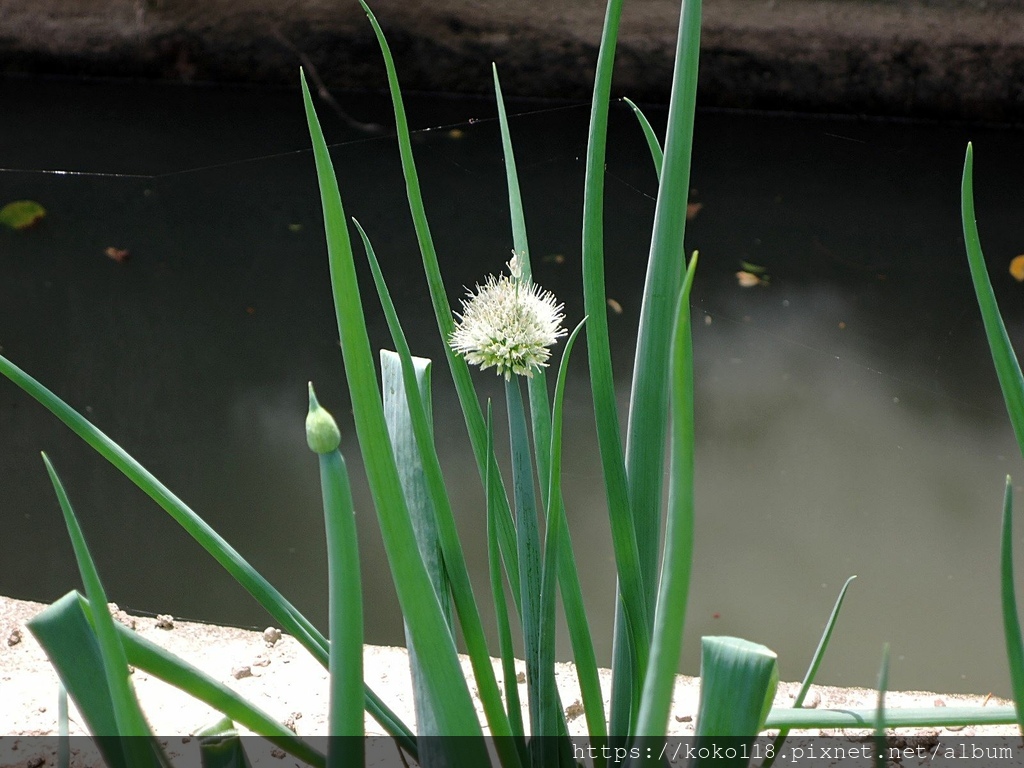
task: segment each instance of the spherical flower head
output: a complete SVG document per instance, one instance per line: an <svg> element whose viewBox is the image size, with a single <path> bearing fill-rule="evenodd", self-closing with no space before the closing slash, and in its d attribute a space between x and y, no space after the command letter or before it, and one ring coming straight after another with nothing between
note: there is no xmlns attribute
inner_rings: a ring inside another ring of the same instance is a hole
<svg viewBox="0 0 1024 768"><path fill-rule="evenodd" d="M508 380L513 373L532 377L534 371L546 366L550 355L550 347L567 332L561 327L563 307L552 294L523 277L519 259L514 256L508 265L511 276L488 276L483 286L478 285L475 292L470 291L462 302L462 314L457 314L458 322L449 339L450 347L472 364L479 365L482 370L493 367Z"/></svg>

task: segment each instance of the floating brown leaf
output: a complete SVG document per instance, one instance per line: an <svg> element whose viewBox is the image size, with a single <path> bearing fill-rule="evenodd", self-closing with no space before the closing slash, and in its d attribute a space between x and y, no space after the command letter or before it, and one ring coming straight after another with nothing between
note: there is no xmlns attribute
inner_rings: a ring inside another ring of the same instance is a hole
<svg viewBox="0 0 1024 768"><path fill-rule="evenodd" d="M105 249L105 254L111 259L119 263L124 263L129 258L130 254L129 249L122 249L111 246Z"/></svg>
<svg viewBox="0 0 1024 768"><path fill-rule="evenodd" d="M742 270L735 273L740 286L746 288L757 286L762 284L763 282L762 278L756 274L743 270Z"/></svg>

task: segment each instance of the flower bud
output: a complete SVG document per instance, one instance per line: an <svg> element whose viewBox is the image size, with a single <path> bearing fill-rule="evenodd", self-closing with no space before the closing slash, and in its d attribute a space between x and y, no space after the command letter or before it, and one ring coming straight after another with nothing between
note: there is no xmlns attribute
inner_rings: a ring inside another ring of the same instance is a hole
<svg viewBox="0 0 1024 768"><path fill-rule="evenodd" d="M309 409L305 424L306 430L307 443L311 450L318 454L325 454L330 453L337 449L340 444L340 432L334 419L328 411L320 406L316 398L312 383L309 382Z"/></svg>

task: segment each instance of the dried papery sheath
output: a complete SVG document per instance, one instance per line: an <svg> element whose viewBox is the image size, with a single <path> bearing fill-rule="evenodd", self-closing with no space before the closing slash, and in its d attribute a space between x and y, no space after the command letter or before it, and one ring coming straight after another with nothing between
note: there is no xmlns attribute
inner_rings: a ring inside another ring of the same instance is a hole
<svg viewBox="0 0 1024 768"><path fill-rule="evenodd" d="M531 377L535 371L547 365L550 349L567 331L561 327L563 305L550 293L523 277L518 257L514 256L508 264L511 275L490 276L462 301L462 314L455 314L459 321L449 339L451 349L482 369L494 367L499 374L510 380L512 373Z"/></svg>

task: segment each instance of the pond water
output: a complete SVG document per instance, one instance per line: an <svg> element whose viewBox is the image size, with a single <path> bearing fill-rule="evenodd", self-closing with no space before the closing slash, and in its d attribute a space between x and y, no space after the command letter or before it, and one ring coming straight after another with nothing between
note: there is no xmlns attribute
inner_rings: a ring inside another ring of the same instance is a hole
<svg viewBox="0 0 1024 768"><path fill-rule="evenodd" d="M735 633L777 650L783 679L801 679L842 582L857 573L818 682L873 686L884 641L892 643L891 687L1008 694L998 589L999 520L1005 475L1024 484L1024 468L1004 411L970 286L959 221L959 179L966 140L975 141L978 224L1013 341L1024 342L1023 290L1006 269L1023 247L1024 132L1007 128L701 111L696 130L691 199L702 206L687 228L687 248L702 252L693 298L698 440L696 553L681 671L697 673L699 636ZM195 509L321 627L326 626L326 567L316 462L305 446L306 381L314 380L322 403L338 416L355 485L366 591L368 643L401 643L401 622L351 428L329 286L316 180L298 92L120 83L7 80L0 82L0 201L34 198L49 214L31 231L0 231L0 347L7 356L87 415ZM74 558L38 451L48 451L74 502L112 598L127 607L214 622L263 627L268 617L170 518L16 387L0 382L0 594L46 602L79 585ZM506 262L511 247L499 136L492 103L430 96L411 99L410 112L428 211L451 301ZM536 279L564 301L570 326L582 317L579 226L588 107L516 102L510 106ZM441 360L392 138L356 131L320 105L348 212L361 221L374 243L415 353ZM625 409L656 184L650 158L631 112L617 102L611 125L606 240L609 295L622 310L609 315L620 400ZM565 495L599 659L609 661L615 580L583 353L573 361L566 408ZM487 594L482 495L447 369L435 366L434 403L437 438L478 593ZM341 97L345 109L358 120L391 125L386 103L375 95ZM738 284L741 261L761 265L768 278L756 287ZM481 397L501 398L500 380L489 372L476 376ZM381 312L368 301L374 346L388 344ZM123 264L105 255L108 247L130 251ZM557 655L571 658L564 632Z"/></svg>

